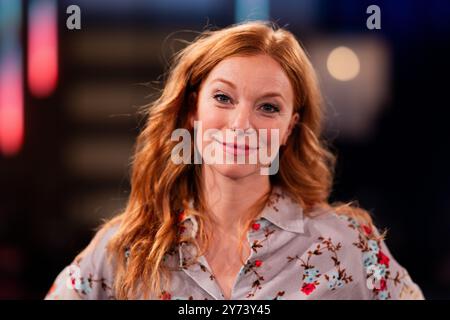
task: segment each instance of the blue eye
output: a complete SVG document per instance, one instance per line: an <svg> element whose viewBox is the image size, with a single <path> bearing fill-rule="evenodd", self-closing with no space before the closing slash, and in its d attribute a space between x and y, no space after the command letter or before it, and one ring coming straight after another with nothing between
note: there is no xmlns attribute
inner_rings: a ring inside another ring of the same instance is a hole
<svg viewBox="0 0 450 320"><path fill-rule="evenodd" d="M265 104L261 106L261 109L266 113L276 113L280 111L279 107L276 106L271 104Z"/></svg>
<svg viewBox="0 0 450 320"><path fill-rule="evenodd" d="M230 101L230 98L227 96L223 94L217 94L212 97L219 102L225 103Z"/></svg>

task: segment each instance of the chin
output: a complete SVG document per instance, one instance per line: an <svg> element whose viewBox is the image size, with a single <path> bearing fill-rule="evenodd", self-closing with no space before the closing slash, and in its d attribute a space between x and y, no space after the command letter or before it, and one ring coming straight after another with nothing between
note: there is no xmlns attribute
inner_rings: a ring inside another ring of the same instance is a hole
<svg viewBox="0 0 450 320"><path fill-rule="evenodd" d="M241 164L215 164L211 166L213 166L213 170L222 175L231 179L236 180L241 179L247 177L251 175L259 174L261 168L257 165Z"/></svg>

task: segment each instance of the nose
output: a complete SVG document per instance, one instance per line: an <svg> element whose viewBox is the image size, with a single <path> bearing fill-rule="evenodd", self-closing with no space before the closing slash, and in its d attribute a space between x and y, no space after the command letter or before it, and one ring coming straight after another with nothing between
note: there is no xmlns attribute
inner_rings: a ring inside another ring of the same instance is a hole
<svg viewBox="0 0 450 320"><path fill-rule="evenodd" d="M236 129L244 132L250 129L251 108L247 106L241 105L236 108L230 125L230 128Z"/></svg>

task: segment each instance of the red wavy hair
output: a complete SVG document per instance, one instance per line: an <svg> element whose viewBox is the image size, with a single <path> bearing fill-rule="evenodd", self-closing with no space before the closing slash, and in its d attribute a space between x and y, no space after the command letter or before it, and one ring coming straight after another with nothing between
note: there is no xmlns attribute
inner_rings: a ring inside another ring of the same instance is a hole
<svg viewBox="0 0 450 320"><path fill-rule="evenodd" d="M220 30L208 30L203 32L192 42L174 56L168 76L160 96L147 107L148 115L145 126L138 137L132 163L131 190L127 205L123 212L103 225L103 229L119 223L119 229L109 243L108 249L110 256L115 258L115 294L117 299L134 299L142 293L144 298L158 298L170 281L170 273L164 265L164 257L180 240L177 235L177 213L179 209L188 207L189 198L194 200L194 208L190 213L197 217L199 228L199 236L203 245L198 248L199 255L206 251L211 237L209 232L212 221L207 212L201 182L202 167L197 164L174 164L171 160L171 150L178 142L171 141L171 133L178 128L187 128L193 134L193 129L189 123L189 116L196 106L190 102L190 98L198 89L202 81L217 64L228 57L261 54L267 54L277 61L287 74L295 93L294 112L298 112L301 118L290 135L286 145L280 149L280 164L278 173L270 177L271 186L279 185L303 207L305 215L312 215L314 205L330 208L339 214L347 214L367 224L373 224L370 214L353 203L327 203L332 187L336 159L322 136L323 104L315 72L305 52L292 33L270 22L254 21L234 25ZM243 235L254 217L264 208L270 192L262 197L253 207L253 213L241 231ZM124 251L130 249L130 256L126 263Z"/></svg>

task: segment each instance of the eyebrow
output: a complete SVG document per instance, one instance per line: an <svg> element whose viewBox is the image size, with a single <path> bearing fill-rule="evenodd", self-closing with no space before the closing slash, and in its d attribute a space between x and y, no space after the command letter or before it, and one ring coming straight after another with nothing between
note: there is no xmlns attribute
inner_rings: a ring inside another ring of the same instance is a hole
<svg viewBox="0 0 450 320"><path fill-rule="evenodd" d="M263 97L261 98L275 97L279 97L283 100L285 100L283 96L281 94L274 92L269 92L267 93L260 97Z"/></svg>
<svg viewBox="0 0 450 320"><path fill-rule="evenodd" d="M236 88L235 84L228 80L221 78L216 78L210 83L217 82L222 82L226 84L235 89L237 89ZM261 98L274 97L279 97L284 100L285 100L283 96L279 93L275 92L268 92L261 96Z"/></svg>
<svg viewBox="0 0 450 320"><path fill-rule="evenodd" d="M214 79L211 83L216 82L222 82L230 86L235 89L236 89L236 86L232 82L222 78L218 78Z"/></svg>

